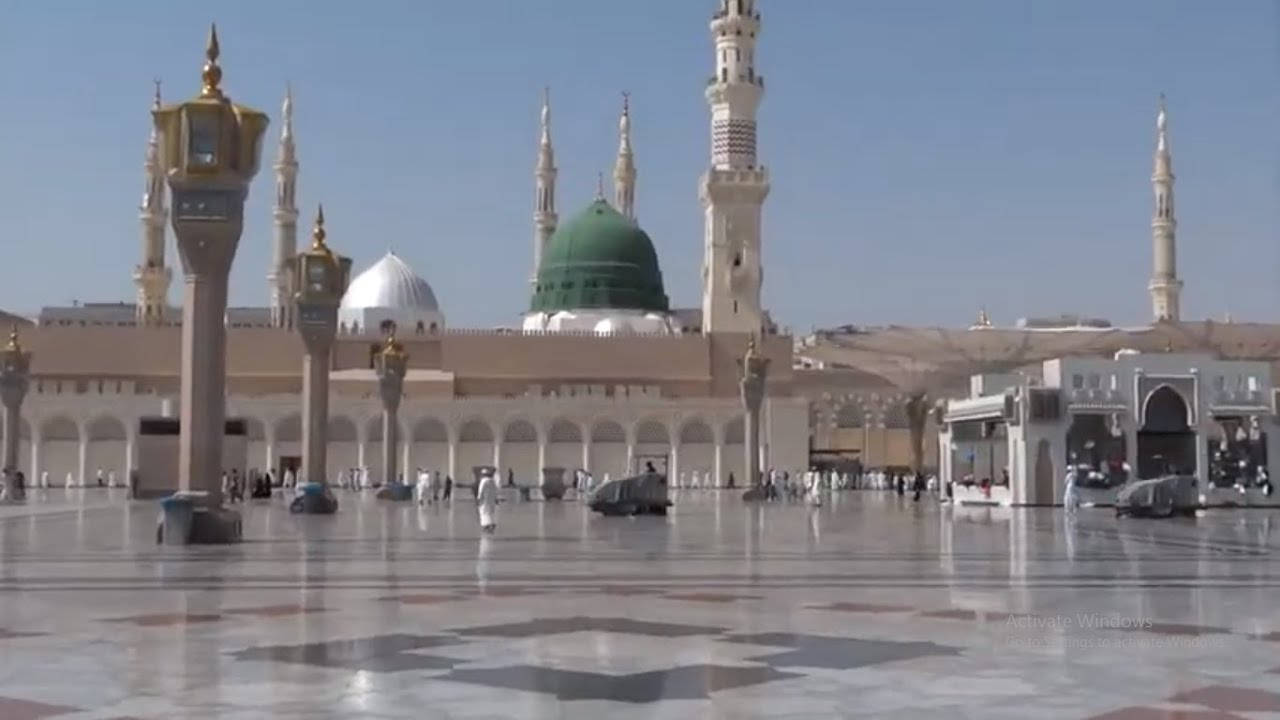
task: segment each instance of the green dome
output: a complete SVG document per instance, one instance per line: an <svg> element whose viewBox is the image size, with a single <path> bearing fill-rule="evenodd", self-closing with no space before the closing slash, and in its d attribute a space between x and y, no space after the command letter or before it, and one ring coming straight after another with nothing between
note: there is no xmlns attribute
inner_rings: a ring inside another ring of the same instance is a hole
<svg viewBox="0 0 1280 720"><path fill-rule="evenodd" d="M556 230L544 250L530 307L533 312L552 312L581 309L627 309L668 312L669 306L656 253L648 234L600 198Z"/></svg>

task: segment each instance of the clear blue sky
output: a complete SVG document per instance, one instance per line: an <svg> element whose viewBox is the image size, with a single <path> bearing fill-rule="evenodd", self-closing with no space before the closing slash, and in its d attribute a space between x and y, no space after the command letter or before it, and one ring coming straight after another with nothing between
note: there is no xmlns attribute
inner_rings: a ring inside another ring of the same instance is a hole
<svg viewBox="0 0 1280 720"><path fill-rule="evenodd" d="M843 323L967 325L984 304L999 323L1024 315L1077 311L1131 324L1149 318L1151 166L1157 93L1168 93L1177 188L1179 267L1186 284L1183 316L1280 321L1280 12L1272 0L1044 0L761 0L765 23L758 63L769 84L760 120L760 152L774 179L765 214L766 303L782 323L798 330ZM324 201L333 245L366 266L391 247L433 284L453 327L513 324L527 303L538 100L544 83L553 89L561 216L591 201L598 172L613 165L620 90L633 92L639 219L655 240L674 305L698 304L702 225L696 190L708 153L708 117L702 92L713 61L707 24L714 0L598 0L305 2L301 0L209 3L0 0L0 245L0 308L31 312L46 304L132 299L131 271L141 251L137 216L152 77L162 77L170 101L195 94L208 21L220 24L226 89L235 100L265 109L274 119L232 277L233 304L263 304L271 234L271 157L286 80L294 86L305 223Z"/></svg>

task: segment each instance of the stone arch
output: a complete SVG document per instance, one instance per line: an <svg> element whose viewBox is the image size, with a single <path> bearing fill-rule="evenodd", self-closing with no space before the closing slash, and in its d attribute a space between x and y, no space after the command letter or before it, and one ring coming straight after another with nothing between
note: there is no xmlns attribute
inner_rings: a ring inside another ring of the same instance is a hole
<svg viewBox="0 0 1280 720"><path fill-rule="evenodd" d="M517 418L510 421L504 426L503 433L503 443L536 443L538 440L538 432L533 423L526 419L522 418Z"/></svg>
<svg viewBox="0 0 1280 720"><path fill-rule="evenodd" d="M538 430L532 422L521 417L508 420L502 429L502 444L500 454L502 467L498 470L503 474L503 480L510 476L521 485L538 485L541 477Z"/></svg>
<svg viewBox="0 0 1280 720"><path fill-rule="evenodd" d="M1177 389L1167 384L1161 384L1151 391L1144 399L1142 407L1142 424L1138 433L1137 455L1139 477L1144 479L1161 476L1167 473L1192 474L1197 471L1197 436L1192 425L1191 405Z"/></svg>
<svg viewBox="0 0 1280 720"><path fill-rule="evenodd" d="M335 415L328 418L327 427L327 451L326 476L330 482L337 482L340 473L359 467L360 463L358 426L350 417Z"/></svg>
<svg viewBox="0 0 1280 720"><path fill-rule="evenodd" d="M40 424L40 433L42 438L46 440L61 440L80 441L80 428L74 421L65 416L55 416L44 420Z"/></svg>
<svg viewBox="0 0 1280 720"><path fill-rule="evenodd" d="M608 443L625 444L626 440L626 435L625 430L621 424L612 420L600 420L593 424L591 430L591 443Z"/></svg>
<svg viewBox="0 0 1280 720"><path fill-rule="evenodd" d="M726 445L731 444L742 445L745 441L745 420L743 416L738 416L726 423L724 427L724 441Z"/></svg>
<svg viewBox="0 0 1280 720"><path fill-rule="evenodd" d="M670 466L671 434L667 425L659 420L651 418L640 421L635 427L633 464L629 472L640 472L647 463L652 463L658 472L668 472Z"/></svg>
<svg viewBox="0 0 1280 720"><path fill-rule="evenodd" d="M547 434L548 443L581 443L583 440L582 428L577 424L569 420L562 418L558 418L549 427Z"/></svg>
<svg viewBox="0 0 1280 720"><path fill-rule="evenodd" d="M449 431L447 425L441 420L435 417L422 417L413 422L409 436L410 440L409 457L406 462L406 469L422 469L429 472L439 472L442 476L448 473L449 453Z"/></svg>
<svg viewBox="0 0 1280 720"><path fill-rule="evenodd" d="M448 429L444 422L434 417L425 417L417 420L413 426L412 437L415 442L443 443L447 444L449 440Z"/></svg>
<svg viewBox="0 0 1280 720"><path fill-rule="evenodd" d="M457 432L458 443L456 457L456 480L471 482L473 478L472 468L479 466L494 465L496 435L493 425L487 420L477 417L473 417L461 423Z"/></svg>
<svg viewBox="0 0 1280 720"><path fill-rule="evenodd" d="M74 484L81 484L80 450L81 428L75 421L63 414L43 419L39 422L40 448L40 473L48 472L51 485L62 486L69 479Z"/></svg>
<svg viewBox="0 0 1280 720"><path fill-rule="evenodd" d="M1191 405L1177 389L1166 383L1155 388L1144 398L1142 410L1142 428L1147 431L1170 432L1185 432L1192 423Z"/></svg>
<svg viewBox="0 0 1280 720"><path fill-rule="evenodd" d="M570 420L563 418L557 418L548 427L546 435L547 442L546 467L560 467L570 471L584 466L583 441L584 437L582 427Z"/></svg>
<svg viewBox="0 0 1280 720"><path fill-rule="evenodd" d="M473 418L459 425L458 436L458 441L462 443L483 442L492 442L496 439L493 427L488 421L478 418Z"/></svg>
<svg viewBox="0 0 1280 720"><path fill-rule="evenodd" d="M107 415L102 415L96 417L85 425L86 439L90 441L101 440L125 440L128 436L125 423L117 418Z"/></svg>
<svg viewBox="0 0 1280 720"><path fill-rule="evenodd" d="M590 423L588 451L588 469L598 480L602 480L607 476L618 479L627 473L627 435L623 425L615 420L604 418Z"/></svg>
<svg viewBox="0 0 1280 720"><path fill-rule="evenodd" d="M700 418L694 418L687 421L680 426L679 437L681 445L708 444L714 444L714 434L709 424Z"/></svg>
<svg viewBox="0 0 1280 720"><path fill-rule="evenodd" d="M117 485L123 484L126 478L127 464L127 445L128 431L124 422L114 416L100 415L86 423L84 428L85 442L85 455L84 472L88 477L83 478L87 483L96 485L100 473L104 484L114 479Z"/></svg>
<svg viewBox="0 0 1280 720"><path fill-rule="evenodd" d="M667 425L658 420L654 419L646 419L636 425L635 436L636 445L649 444L657 445L670 443L670 435Z"/></svg>
<svg viewBox="0 0 1280 720"><path fill-rule="evenodd" d="M709 478L713 477L715 468L715 434L710 424L702 418L696 417L684 422L680 427L677 435L679 444L679 460L675 482L684 487L691 485L691 476L696 473L699 487L705 487Z"/></svg>

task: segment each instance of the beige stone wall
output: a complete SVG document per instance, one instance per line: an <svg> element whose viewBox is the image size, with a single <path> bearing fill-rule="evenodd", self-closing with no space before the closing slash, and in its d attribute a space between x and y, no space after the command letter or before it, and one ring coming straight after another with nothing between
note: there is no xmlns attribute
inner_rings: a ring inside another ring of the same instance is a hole
<svg viewBox="0 0 1280 720"><path fill-rule="evenodd" d="M622 336L533 335L486 332L453 332L431 337L409 337L404 340L412 368L453 372L452 386L440 380L416 385L413 390L431 395L493 396L524 395L532 384L551 389L570 384L658 386L664 397L737 397L738 360L746 349L746 335ZM48 379L123 378L136 380L141 388L161 395L176 392L180 355L180 328L51 326L28 328L22 341L33 353L33 375ZM301 392L302 343L295 333L263 328L229 328L228 333L228 385L230 394L257 395ZM791 339L776 336L764 338L762 351L772 359L770 396L786 396L791 390ZM333 360L335 370L369 367L370 353L378 339L345 337L336 341Z"/></svg>

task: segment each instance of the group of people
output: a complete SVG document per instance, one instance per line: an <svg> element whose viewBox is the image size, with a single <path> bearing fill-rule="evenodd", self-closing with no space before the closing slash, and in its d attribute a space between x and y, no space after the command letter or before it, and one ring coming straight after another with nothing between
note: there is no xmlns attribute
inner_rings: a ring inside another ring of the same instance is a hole
<svg viewBox="0 0 1280 720"><path fill-rule="evenodd" d="M415 499L419 505L430 504L437 502L447 502L452 498L454 483L450 475L441 476L440 471L427 471L420 467L417 468L414 492Z"/></svg>

